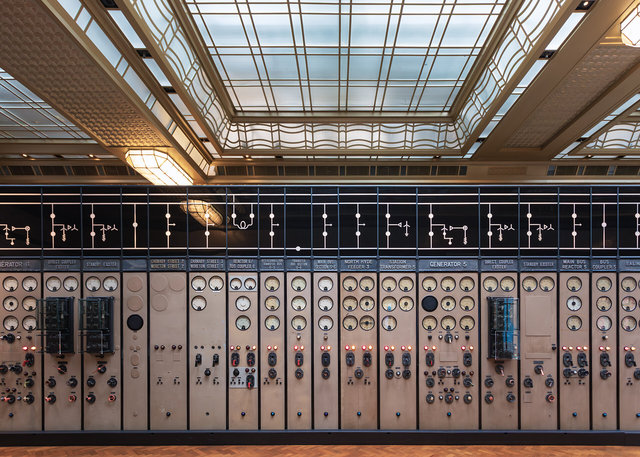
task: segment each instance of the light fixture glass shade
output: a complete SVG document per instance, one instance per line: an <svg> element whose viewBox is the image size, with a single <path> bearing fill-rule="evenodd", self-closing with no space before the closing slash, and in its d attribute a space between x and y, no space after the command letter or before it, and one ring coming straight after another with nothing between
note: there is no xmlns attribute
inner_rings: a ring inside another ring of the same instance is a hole
<svg viewBox="0 0 640 457"><path fill-rule="evenodd" d="M203 227L214 226L221 226L223 223L223 217L221 213L213 207L211 203L201 200L189 200L188 202L184 201L180 203L180 208L186 213L187 213L200 223Z"/></svg>
<svg viewBox="0 0 640 457"><path fill-rule="evenodd" d="M640 47L640 4L633 9L633 11L621 22L621 38L623 43L628 46L636 47Z"/></svg>
<svg viewBox="0 0 640 457"><path fill-rule="evenodd" d="M125 155L126 162L135 170L152 183L156 185L176 186L179 185L193 185L193 179L167 154L161 151L150 149L142 149L138 150L129 150Z"/></svg>

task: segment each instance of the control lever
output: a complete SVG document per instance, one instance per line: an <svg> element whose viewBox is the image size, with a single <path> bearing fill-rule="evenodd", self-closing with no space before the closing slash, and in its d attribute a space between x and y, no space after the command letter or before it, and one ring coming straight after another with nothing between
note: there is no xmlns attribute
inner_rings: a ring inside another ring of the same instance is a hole
<svg viewBox="0 0 640 457"><path fill-rule="evenodd" d="M433 353L431 352L427 352L426 355L426 365L429 367L433 367L435 362L435 358Z"/></svg>
<svg viewBox="0 0 640 457"><path fill-rule="evenodd" d="M568 352L565 352L563 355L563 365L566 367L570 367L573 365L572 354Z"/></svg>
<svg viewBox="0 0 640 457"><path fill-rule="evenodd" d="M504 370L504 366L501 364L497 364L495 368L495 371L501 375L501 376L505 376Z"/></svg>
<svg viewBox="0 0 640 457"><path fill-rule="evenodd" d="M625 365L628 367L635 367L636 365L635 359L633 353L629 352L628 351L625 355Z"/></svg>
<svg viewBox="0 0 640 457"><path fill-rule="evenodd" d="M202 355L200 354L196 354L195 359L195 367L197 367L202 364Z"/></svg>
<svg viewBox="0 0 640 457"><path fill-rule="evenodd" d="M536 365L534 368L534 372L537 374L545 376L544 375L544 373L542 365Z"/></svg>
<svg viewBox="0 0 640 457"><path fill-rule="evenodd" d="M255 379L254 375L250 374L246 376L246 383L247 389L252 389L255 385Z"/></svg>
<svg viewBox="0 0 640 457"><path fill-rule="evenodd" d="M295 355L294 360L295 360L295 364L297 367L301 367L303 364L303 355L301 352L297 352Z"/></svg>
<svg viewBox="0 0 640 457"><path fill-rule="evenodd" d="M600 365L604 367L611 366L610 358L608 353L605 352L600 354Z"/></svg>
<svg viewBox="0 0 640 457"><path fill-rule="evenodd" d="M577 363L579 367L583 367L588 366L587 354L585 353L578 353L577 358Z"/></svg>

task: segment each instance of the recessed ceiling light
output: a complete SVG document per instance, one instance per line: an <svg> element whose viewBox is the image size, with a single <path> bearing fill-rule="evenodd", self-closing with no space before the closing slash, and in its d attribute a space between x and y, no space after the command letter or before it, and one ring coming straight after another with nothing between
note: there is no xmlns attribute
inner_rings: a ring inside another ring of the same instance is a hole
<svg viewBox="0 0 640 457"><path fill-rule="evenodd" d="M145 150L129 150L125 156L126 162L135 170L154 184L159 185L193 185L193 180L179 165L176 161L167 154L161 151L150 149Z"/></svg>
<svg viewBox="0 0 640 457"><path fill-rule="evenodd" d="M89 158L93 158L96 156L92 154L89 154L88 156Z"/></svg>

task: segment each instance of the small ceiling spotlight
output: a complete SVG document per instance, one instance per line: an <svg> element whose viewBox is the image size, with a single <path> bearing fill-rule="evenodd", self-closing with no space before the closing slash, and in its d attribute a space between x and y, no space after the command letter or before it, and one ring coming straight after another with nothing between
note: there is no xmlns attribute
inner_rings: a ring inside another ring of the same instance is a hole
<svg viewBox="0 0 640 457"><path fill-rule="evenodd" d="M640 47L640 4L633 9L633 11L621 22L621 38L623 43L628 46L635 47Z"/></svg>

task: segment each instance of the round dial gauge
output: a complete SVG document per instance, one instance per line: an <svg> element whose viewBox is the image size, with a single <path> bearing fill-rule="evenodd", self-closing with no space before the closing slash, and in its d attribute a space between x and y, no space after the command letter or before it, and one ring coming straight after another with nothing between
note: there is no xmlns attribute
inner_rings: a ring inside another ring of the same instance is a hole
<svg viewBox="0 0 640 457"><path fill-rule="evenodd" d="M534 277L530 276L528 276L523 279L522 284L524 290L529 291L534 291L537 287L537 281Z"/></svg>
<svg viewBox="0 0 640 457"><path fill-rule="evenodd" d="M318 288L322 291L330 291L333 287L333 283L332 279L326 276L319 278L318 284Z"/></svg>
<svg viewBox="0 0 640 457"><path fill-rule="evenodd" d="M245 296L241 296L236 299L235 304L236 308L240 311L245 311L250 308L251 304L251 302L249 298Z"/></svg>
<svg viewBox="0 0 640 457"><path fill-rule="evenodd" d="M107 291L114 291L116 290L118 286L118 282L116 278L112 276L108 276L110 277L105 278L103 284L104 289Z"/></svg>
<svg viewBox="0 0 640 457"><path fill-rule="evenodd" d="M35 297L29 296L23 299L22 305L24 310L29 311L33 311L36 309L37 305L37 301Z"/></svg>
<svg viewBox="0 0 640 457"><path fill-rule="evenodd" d="M300 311L306 308L307 303L305 298L300 296L297 296L292 299L291 305L293 310Z"/></svg>
<svg viewBox="0 0 640 457"><path fill-rule="evenodd" d="M361 297L359 304L360 304L360 308L364 311L370 311L374 308L375 304L374 300L372 297L366 296L362 298Z"/></svg>
<svg viewBox="0 0 640 457"><path fill-rule="evenodd" d="M546 276L540 279L540 288L544 291L550 291L554 288L555 284L554 280L550 277Z"/></svg>
<svg viewBox="0 0 640 457"><path fill-rule="evenodd" d="M460 288L464 291L472 291L475 286L475 282L472 277L466 276L460 280Z"/></svg>
<svg viewBox="0 0 640 457"><path fill-rule="evenodd" d="M265 326L267 329L272 331L278 329L280 325L280 321L278 317L273 315L269 315L265 320Z"/></svg>
<svg viewBox="0 0 640 457"><path fill-rule="evenodd" d="M446 316L442 318L441 323L441 327L446 330L450 330L454 329L456 325L456 321L454 317L450 316Z"/></svg>
<svg viewBox="0 0 640 457"><path fill-rule="evenodd" d="M211 277L209 281L209 287L214 291L219 291L223 288L224 284L222 277L216 275L212 277Z"/></svg>
<svg viewBox="0 0 640 457"><path fill-rule="evenodd" d="M306 328L307 323L305 318L302 316L294 316L291 322L292 327L295 331L296 330L300 331Z"/></svg>
<svg viewBox="0 0 640 457"><path fill-rule="evenodd" d="M278 278L274 276L268 276L265 281L265 285L266 289L270 291L274 291L278 289L280 285L280 282Z"/></svg>
<svg viewBox="0 0 640 457"><path fill-rule="evenodd" d="M369 291L373 290L374 285L374 281L371 277L367 276L366 276L361 279L359 284L362 291Z"/></svg>
<svg viewBox="0 0 640 457"><path fill-rule="evenodd" d="M294 277L291 283L292 288L297 291L303 291L306 287L307 284L305 279L304 278L300 276L295 276L297 277Z"/></svg>
<svg viewBox="0 0 640 457"><path fill-rule="evenodd" d="M597 289L604 292L610 290L612 284L611 280L607 277L601 277L597 279L596 284Z"/></svg>
<svg viewBox="0 0 640 457"><path fill-rule="evenodd" d="M25 330L30 331L35 330L37 327L37 321L35 317L33 316L26 316L22 321L22 325Z"/></svg>
<svg viewBox="0 0 640 457"><path fill-rule="evenodd" d="M232 290L239 290L242 286L242 281L238 278L232 278L230 282L230 286Z"/></svg>
<svg viewBox="0 0 640 457"><path fill-rule="evenodd" d="M566 304L568 309L572 311L578 311L582 306L582 302L580 298L576 296L572 296L567 299L567 300Z"/></svg>
<svg viewBox="0 0 640 457"><path fill-rule="evenodd" d="M88 290L91 291L97 291L100 287L100 281L97 277L93 276L91 276L85 281L85 285ZM49 286L47 283L47 287L49 288ZM54 277L50 278L48 279L54 279L52 278ZM58 281L59 283L59 278Z"/></svg>
<svg viewBox="0 0 640 457"><path fill-rule="evenodd" d="M265 302L265 306L268 310L273 311L277 310L279 308L280 304L280 303L279 299L275 296L270 296L266 298Z"/></svg>
<svg viewBox="0 0 640 457"><path fill-rule="evenodd" d="M53 277L49 277L46 281L46 287L49 291L54 292L58 291L62 285L60 280L61 279L56 276L51 276ZM87 288L89 288L88 283L88 279L87 282ZM98 289L99 287L99 280L98 282Z"/></svg>
<svg viewBox="0 0 640 457"><path fill-rule="evenodd" d="M355 290L357 287L357 281L354 277L350 276L344 279L342 285L343 283L343 286L344 290L351 291Z"/></svg>
<svg viewBox="0 0 640 457"><path fill-rule="evenodd" d="M509 292L515 289L515 279L510 276L506 276L501 279L500 284L501 289L506 292Z"/></svg>
<svg viewBox="0 0 640 457"><path fill-rule="evenodd" d="M461 309L465 311L469 311L473 309L475 306L475 300L470 296L465 296L460 299L460 305Z"/></svg>
<svg viewBox="0 0 640 457"><path fill-rule="evenodd" d="M437 285L435 278L434 278L430 276L424 278L422 282L422 286L425 291L433 291L436 289Z"/></svg>
<svg viewBox="0 0 640 457"><path fill-rule="evenodd" d="M250 319L246 316L242 315L244 316L240 316L236 319L235 324L237 329L243 331L249 329L251 323Z"/></svg>
<svg viewBox="0 0 640 457"><path fill-rule="evenodd" d="M390 312L394 310L396 308L397 304L396 299L393 297L387 296L389 297L385 297L382 301L382 307L385 311Z"/></svg>
<svg viewBox="0 0 640 457"><path fill-rule="evenodd" d="M353 316L346 316L343 320L343 325L344 329L351 331L357 328L358 322L357 318Z"/></svg>
<svg viewBox="0 0 640 457"><path fill-rule="evenodd" d="M199 311L204 310L207 305L206 299L204 297L200 296L196 296L192 298L191 302L191 306L194 310Z"/></svg>
<svg viewBox="0 0 640 457"><path fill-rule="evenodd" d="M343 308L348 311L352 311L356 309L358 303L355 297L349 296L350 297L346 297L343 301Z"/></svg>
<svg viewBox="0 0 640 457"><path fill-rule="evenodd" d="M10 277L5 278L3 282L3 288L7 291L12 292L10 291L15 291L18 287L18 282L16 278L12 276L8 276Z"/></svg>
<svg viewBox="0 0 640 457"><path fill-rule="evenodd" d="M328 311L332 309L333 307L333 301L330 297L324 296L319 299L318 304L319 309L323 311Z"/></svg>
<svg viewBox="0 0 640 457"><path fill-rule="evenodd" d="M7 296L3 301L3 306L6 311L13 311L17 309L18 307L18 302L17 298L12 296Z"/></svg>
<svg viewBox="0 0 640 457"><path fill-rule="evenodd" d="M253 278L246 278L244 282L244 287L248 290L254 290L256 287L256 280Z"/></svg>
<svg viewBox="0 0 640 457"><path fill-rule="evenodd" d="M366 331L369 331L374 328L375 324L375 320L370 316L363 316L360 320L359 325L360 323L360 328Z"/></svg>
<svg viewBox="0 0 640 457"><path fill-rule="evenodd" d="M437 320L435 317L431 316L426 316L422 321L422 325L425 330L432 330L436 329L437 325Z"/></svg>
<svg viewBox="0 0 640 457"><path fill-rule="evenodd" d="M395 279L391 277L385 277L382 281L382 289L385 291L390 292L396 289L397 283Z"/></svg>
<svg viewBox="0 0 640 457"><path fill-rule="evenodd" d="M456 305L456 302L454 298L450 296L445 296L441 301L441 305L442 309L446 311L450 311L454 309Z"/></svg>
<svg viewBox="0 0 640 457"><path fill-rule="evenodd" d="M77 289L79 285L78 281L75 277L69 276L64 279L63 284L64 289L71 292L77 290Z"/></svg>
<svg viewBox="0 0 640 457"><path fill-rule="evenodd" d="M612 326L612 322L610 318L607 316L601 316L597 318L596 324L597 328L602 331L606 331L610 330Z"/></svg>
<svg viewBox="0 0 640 457"><path fill-rule="evenodd" d="M635 310L636 306L637 306L637 302L633 297L629 296L625 297L621 300L621 306L624 310L629 312Z"/></svg>
<svg viewBox="0 0 640 457"><path fill-rule="evenodd" d="M398 283L401 290L407 292L413 289L414 285L414 282L412 278L408 277L402 277Z"/></svg>
<svg viewBox="0 0 640 457"><path fill-rule="evenodd" d="M13 316L7 316L3 321L3 325L5 329L9 331L13 331L17 329L19 325L19 322L17 318Z"/></svg>
<svg viewBox="0 0 640 457"><path fill-rule="evenodd" d="M32 291L36 290L37 286L37 280L32 276L28 276L24 278L22 282L22 286L25 291Z"/></svg>
<svg viewBox="0 0 640 457"><path fill-rule="evenodd" d="M576 291L580 290L582 286L582 282L580 278L575 276L573 276L568 279L566 284L568 289L571 291Z"/></svg>
<svg viewBox="0 0 640 457"><path fill-rule="evenodd" d="M322 316L318 321L318 325L320 329L326 331L330 330L333 326L333 321L331 317L327 316Z"/></svg>
<svg viewBox="0 0 640 457"><path fill-rule="evenodd" d="M198 291L203 291L206 287L207 284L205 278L201 276L197 276L192 279L191 284L193 290Z"/></svg>
<svg viewBox="0 0 640 457"><path fill-rule="evenodd" d="M472 330L475 326L475 320L470 316L463 316L460 320L460 326L462 329L467 331Z"/></svg>
<svg viewBox="0 0 640 457"><path fill-rule="evenodd" d="M621 283L622 289L628 292L634 291L636 287L636 283L633 277L626 277L622 279Z"/></svg>
<svg viewBox="0 0 640 457"><path fill-rule="evenodd" d="M569 316L567 320L566 324L569 329L573 331L575 331L579 330L582 326L582 320L577 316Z"/></svg>
<svg viewBox="0 0 640 457"><path fill-rule="evenodd" d="M413 309L414 305L414 301L411 297L405 296L400 299L400 300L399 304L402 311L409 311Z"/></svg>
<svg viewBox="0 0 640 457"><path fill-rule="evenodd" d="M483 281L483 287L486 291L491 292L495 291L496 290L498 286L498 282L496 278L492 276L487 276Z"/></svg>
<svg viewBox="0 0 640 457"><path fill-rule="evenodd" d="M393 330L397 327L397 323L396 319L392 316L385 316L382 320L381 324L384 329L388 331L392 331Z"/></svg>
<svg viewBox="0 0 640 457"><path fill-rule="evenodd" d="M597 299L596 305L599 311L608 311L612 306L612 302L609 297L603 296Z"/></svg>
<svg viewBox="0 0 640 457"><path fill-rule="evenodd" d="M631 331L635 329L637 325L637 324L636 320L632 317L631 316L627 316L622 319L621 323L622 327L625 331Z"/></svg>
<svg viewBox="0 0 640 457"><path fill-rule="evenodd" d="M446 291L451 291L455 289L456 285L456 284L455 280L451 277L447 276L447 277L443 278L441 282L441 288Z"/></svg>

